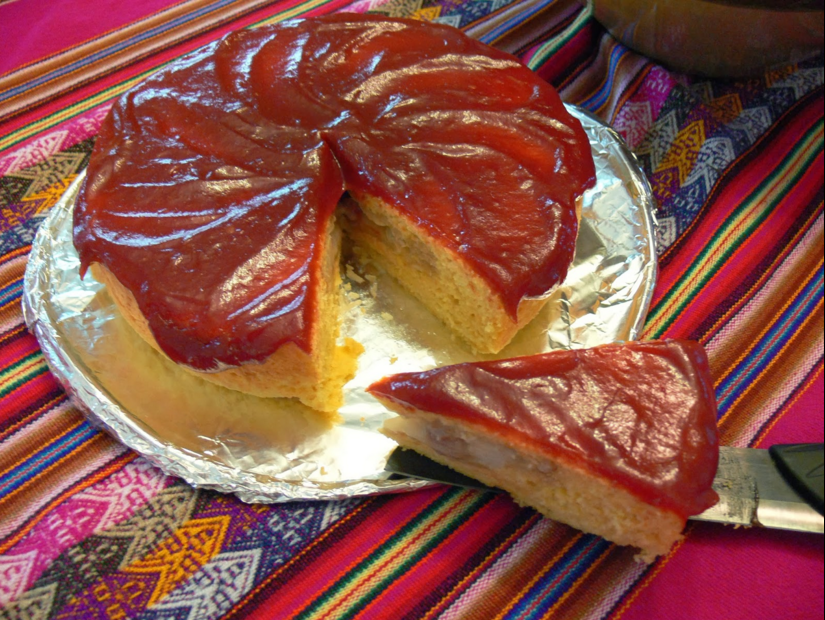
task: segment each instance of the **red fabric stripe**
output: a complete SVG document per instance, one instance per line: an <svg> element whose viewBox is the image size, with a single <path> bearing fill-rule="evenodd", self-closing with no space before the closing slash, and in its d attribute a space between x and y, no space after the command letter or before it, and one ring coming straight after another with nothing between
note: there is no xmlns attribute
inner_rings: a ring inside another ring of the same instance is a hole
<svg viewBox="0 0 825 620"><path fill-rule="evenodd" d="M746 238L740 239L736 249L715 274L700 294L691 299L690 310L682 312L669 326L668 335L672 337L697 337L698 329L706 317L713 313L730 295L737 286L751 271L763 256L774 254L782 240L809 204L819 202L818 196L822 187L823 171L823 156L820 152L814 164L795 186L791 187L764 222Z"/></svg>
<svg viewBox="0 0 825 620"><path fill-rule="evenodd" d="M343 577L368 556L374 553L401 528L447 491L441 487L374 499L353 517L340 521L289 563L263 581L232 612L243 610L243 618L266 620L273 618L286 619L299 612L318 596Z"/></svg>
<svg viewBox="0 0 825 620"><path fill-rule="evenodd" d="M156 68L160 65L205 45L234 30L243 28L301 4L300 0L291 0L250 13L228 23L214 27L183 41L178 42L170 41L167 48L144 59L137 60L117 70L112 71L105 76L94 79L92 83L76 87L70 91L53 99L16 114L0 124L0 135L7 135L48 116L66 109L111 87L145 72ZM308 11L306 16L337 11L349 5L352 0L334 0L329 3Z"/></svg>
<svg viewBox="0 0 825 620"><path fill-rule="evenodd" d="M0 406L4 409L10 407L17 409L26 406L26 403L34 400L59 388L59 384L45 366L35 377L31 377L24 382L18 385L0 400Z"/></svg>
<svg viewBox="0 0 825 620"><path fill-rule="evenodd" d="M593 21L589 21L568 43L558 50L542 65L536 68L536 73L556 88L560 90L576 76L590 65L599 48L598 41L605 31Z"/></svg>
<svg viewBox="0 0 825 620"><path fill-rule="evenodd" d="M0 399L0 430L14 423L20 418L28 414L33 404L42 403L44 399L51 398L62 389L52 374L44 369L41 373L16 386ZM27 356L39 351L39 346L35 337L20 329L13 337L5 340L0 347L0 361L3 369L7 369L12 365ZM8 376L3 387L7 389L20 378Z"/></svg>
<svg viewBox="0 0 825 620"><path fill-rule="evenodd" d="M22 358L38 349L35 338L30 336L23 325L19 324L14 328L0 335L0 367L5 369L12 365Z"/></svg>
<svg viewBox="0 0 825 620"><path fill-rule="evenodd" d="M38 398L28 403L15 414L2 421L0 425L0 441L5 441L8 437L27 425L32 423L41 415L52 408L57 406L67 398L62 389L55 387L54 391L43 394Z"/></svg>
<svg viewBox="0 0 825 620"><path fill-rule="evenodd" d="M21 323L17 328L8 332L0 337L0 363L5 371L11 366L19 362L24 358L41 350L35 337L26 330L26 328Z"/></svg>
<svg viewBox="0 0 825 620"><path fill-rule="evenodd" d="M813 220L821 209L820 203L812 203L770 252L757 259L750 267L750 272L730 290L727 299L703 319L693 334L697 340L708 342L741 310L774 275L798 244L800 238L813 226Z"/></svg>
<svg viewBox="0 0 825 620"><path fill-rule="evenodd" d="M55 399L63 390L51 373L44 369L42 373L27 381L0 401L0 429L4 430L12 425L17 424L19 420L27 416L32 409L39 409L44 403Z"/></svg>
<svg viewBox="0 0 825 620"><path fill-rule="evenodd" d="M36 338L26 330L22 324L18 324L14 329L7 332L0 337L0 361L1 367L5 370L24 357L40 350L40 348Z"/></svg>
<svg viewBox="0 0 825 620"><path fill-rule="evenodd" d="M456 568L450 578L446 579L427 597L421 598L409 614L410 618L421 618L426 616L428 620L433 620L450 607L469 590L479 587L478 582L484 583L487 572L500 560L506 565L511 565L503 558L523 536L544 517L531 509L522 509L506 526L489 538L483 546L462 565ZM501 599L501 591L495 594Z"/></svg>
<svg viewBox="0 0 825 620"><path fill-rule="evenodd" d="M359 619L382 620L386 618L387 610L392 609L395 618L401 618L410 613L421 602L421 598L434 591L438 590L445 582L454 578L457 567L464 565L479 549L500 532L509 528L512 521L519 516L520 509L513 501L503 496L498 496L473 514L471 518L461 523L453 533L430 553L419 561L401 576L394 580L387 588L382 590L358 616Z"/></svg>

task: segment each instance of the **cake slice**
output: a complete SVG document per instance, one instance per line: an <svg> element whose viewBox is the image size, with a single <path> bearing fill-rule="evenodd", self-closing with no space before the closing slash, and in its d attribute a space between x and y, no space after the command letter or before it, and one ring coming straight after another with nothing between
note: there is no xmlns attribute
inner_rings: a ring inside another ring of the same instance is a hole
<svg viewBox="0 0 825 620"><path fill-rule="evenodd" d="M385 421L382 432L402 445L484 483L508 491L519 504L533 507L546 516L622 545L638 546L643 562L665 553L680 539L687 518L712 506L719 499L711 487L718 463L718 442L715 399L706 355L699 343L671 340L606 345L584 350L561 351L514 359L453 365L424 372L399 374L381 379L367 390L400 416Z"/></svg>

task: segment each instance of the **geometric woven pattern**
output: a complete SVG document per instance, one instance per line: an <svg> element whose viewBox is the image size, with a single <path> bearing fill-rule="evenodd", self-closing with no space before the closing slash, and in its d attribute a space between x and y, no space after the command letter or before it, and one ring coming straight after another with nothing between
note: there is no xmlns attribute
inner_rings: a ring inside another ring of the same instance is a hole
<svg viewBox="0 0 825 620"><path fill-rule="evenodd" d="M39 223L87 162L101 123L114 98L161 65L233 29L304 15L346 10L412 17L450 24L514 53L558 89L566 101L583 106L613 126L624 138L646 172L657 200L659 275L643 334L647 338L685 337L701 341L709 354L723 444L766 447L776 442L822 441L823 432L823 104L823 56L772 69L748 80L710 80L676 73L619 44L575 2L567 0L168 0L154 0L139 21L98 33L94 20L72 20L71 43L39 55L20 46L15 55L35 60L0 77L0 620L115 618L173 619L264 618L492 619L803 618L823 616L823 537L692 524L672 552L648 566L633 562L634 552L543 518L501 495L438 487L408 493L333 501L250 506L232 496L190 488L91 426L50 373L36 340L24 327L20 299L27 256ZM24 46L36 36L40 11L31 0L30 23L20 23L21 0L13 30L0 2L0 39Z"/></svg>

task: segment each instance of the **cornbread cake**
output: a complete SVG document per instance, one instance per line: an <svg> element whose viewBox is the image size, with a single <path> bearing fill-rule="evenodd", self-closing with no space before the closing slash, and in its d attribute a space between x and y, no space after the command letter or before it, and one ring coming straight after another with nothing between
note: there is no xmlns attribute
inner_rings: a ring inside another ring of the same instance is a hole
<svg viewBox="0 0 825 620"><path fill-rule="evenodd" d="M580 198L596 177L589 142L578 121L568 114L555 91L513 57L472 40L450 26L375 16L337 14L235 32L169 65L118 99L103 123L74 212L74 238L84 274L89 269L108 286L126 319L151 344L175 362L215 383L256 395L294 397L319 410L335 411L341 403L341 386L355 370L358 343L340 343L337 292L342 229L383 259L384 264L477 350L498 351L539 308L550 291L563 280L574 253ZM411 275L390 266L389 256L410 266ZM347 197L346 216L335 218L341 198ZM376 248L375 235L390 249Z"/></svg>
<svg viewBox="0 0 825 620"><path fill-rule="evenodd" d="M689 341L668 340L605 345L585 350L560 351L508 360L461 364L418 373L399 374L381 379L367 390L399 415L383 423L382 432L402 445L484 483L508 491L520 504L531 506L548 517L623 545L639 547L641 560L650 561L669 550L679 540L687 518L702 512L719 501L712 487L719 456L715 400L706 354L699 344Z"/></svg>

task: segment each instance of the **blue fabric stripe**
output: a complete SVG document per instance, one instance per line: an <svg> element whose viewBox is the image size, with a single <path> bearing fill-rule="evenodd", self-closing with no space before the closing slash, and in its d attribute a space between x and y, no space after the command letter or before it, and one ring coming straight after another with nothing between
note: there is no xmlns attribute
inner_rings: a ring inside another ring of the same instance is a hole
<svg viewBox="0 0 825 620"><path fill-rule="evenodd" d="M582 536L568 551L521 599L517 605L505 616L506 620L530 620L541 618L570 588L578 579L592 564L599 557L610 548L611 543L598 536L588 534Z"/></svg>
<svg viewBox="0 0 825 620"><path fill-rule="evenodd" d="M80 445L99 433L86 421L70 432L65 434L30 457L19 466L10 470L0 478L0 497L10 494L36 476L43 470L70 453Z"/></svg>
<svg viewBox="0 0 825 620"><path fill-rule="evenodd" d="M754 382L757 375L762 372L767 361L777 355L806 319L811 316L815 308L823 299L823 270L821 267L816 274L802 290L795 301L778 318L772 326L760 340L749 355L739 363L723 382L716 389L718 401L719 411L722 416L745 389Z"/></svg>
<svg viewBox="0 0 825 620"><path fill-rule="evenodd" d="M505 35L514 30L522 23L527 21L534 15L544 10L549 6L557 2L559 0L546 0L528 10L524 10L483 35L478 39L487 44L491 44L500 37Z"/></svg>
<svg viewBox="0 0 825 620"><path fill-rule="evenodd" d="M589 98L579 104L592 111L602 106L613 91L613 86L616 75L616 68L619 62L629 51L626 47L618 43L614 43L614 46L609 55L609 63L608 76L601 88Z"/></svg>
<svg viewBox="0 0 825 620"><path fill-rule="evenodd" d="M12 282L7 286L0 288L0 306L2 306L21 297L23 285L23 279L19 279Z"/></svg>

